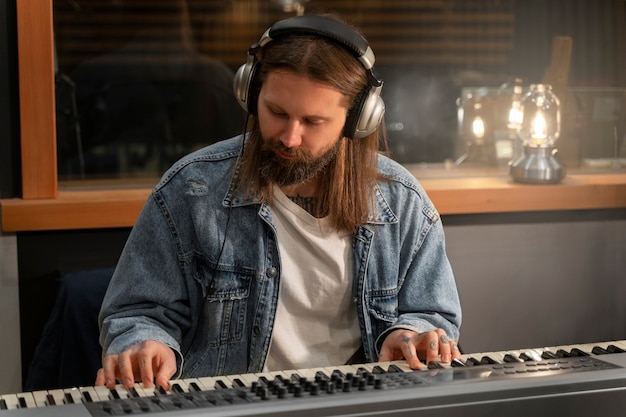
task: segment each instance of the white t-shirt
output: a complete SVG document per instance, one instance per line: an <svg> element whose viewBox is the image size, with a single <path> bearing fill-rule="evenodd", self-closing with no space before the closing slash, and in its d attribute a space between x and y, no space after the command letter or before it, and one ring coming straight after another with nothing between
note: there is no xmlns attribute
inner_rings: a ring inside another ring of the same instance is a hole
<svg viewBox="0 0 626 417"><path fill-rule="evenodd" d="M273 211L281 262L281 278L277 310L271 343L265 367L269 371L339 365L346 363L361 345L360 335L355 305L352 300L352 256L351 237L349 232L338 232L329 225L327 218L317 219L288 198L279 188L275 186Z"/></svg>

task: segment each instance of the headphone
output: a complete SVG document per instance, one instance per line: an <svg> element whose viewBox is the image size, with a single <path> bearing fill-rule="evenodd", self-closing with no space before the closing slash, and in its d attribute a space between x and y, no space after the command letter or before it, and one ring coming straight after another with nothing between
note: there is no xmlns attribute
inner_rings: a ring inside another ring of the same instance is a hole
<svg viewBox="0 0 626 417"><path fill-rule="evenodd" d="M343 133L346 138L363 138L374 132L378 127L384 115L385 105L380 95L383 83L374 73L375 56L366 39L348 25L326 16L310 16L296 16L279 21L266 30L258 42L250 46L246 63L239 68L235 75L233 86L235 95L241 106L250 114L255 115L260 84L258 78L259 68L262 63L257 58L257 53L269 42L285 36L306 34L320 36L333 41L344 47L360 62L367 72L368 84L357 97L353 106L349 109Z"/></svg>

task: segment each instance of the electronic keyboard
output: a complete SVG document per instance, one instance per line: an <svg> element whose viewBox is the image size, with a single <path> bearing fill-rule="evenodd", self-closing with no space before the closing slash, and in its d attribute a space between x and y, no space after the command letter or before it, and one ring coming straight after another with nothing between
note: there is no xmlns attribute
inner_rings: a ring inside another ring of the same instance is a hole
<svg viewBox="0 0 626 417"><path fill-rule="evenodd" d="M551 416L626 416L626 340L599 343L468 354L450 364L429 363L427 370L411 370L404 361L385 362L251 374L171 380L169 391L145 387L138 383L130 390L120 385L111 390L98 386L0 395L0 417L90 417L153 414L157 417L200 416L397 416Z"/></svg>

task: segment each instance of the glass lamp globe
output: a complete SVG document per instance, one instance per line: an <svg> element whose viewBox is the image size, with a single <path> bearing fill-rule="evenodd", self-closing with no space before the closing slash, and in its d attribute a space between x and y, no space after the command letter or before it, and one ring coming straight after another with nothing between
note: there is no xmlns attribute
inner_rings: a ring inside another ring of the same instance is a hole
<svg viewBox="0 0 626 417"><path fill-rule="evenodd" d="M538 184L549 184L561 182L565 175L565 169L556 157L557 150L554 146L559 137L561 119L559 98L552 92L551 86L546 84L533 84L522 99L520 104L521 122L518 127L518 134L523 146L523 154L511 164L510 173L515 182Z"/></svg>

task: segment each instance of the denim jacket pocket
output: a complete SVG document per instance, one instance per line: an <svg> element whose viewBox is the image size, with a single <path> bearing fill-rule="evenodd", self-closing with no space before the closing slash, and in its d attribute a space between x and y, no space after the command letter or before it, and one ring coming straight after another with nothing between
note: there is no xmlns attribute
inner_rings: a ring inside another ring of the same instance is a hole
<svg viewBox="0 0 626 417"><path fill-rule="evenodd" d="M199 331L206 332L206 340L209 346L213 347L240 340L244 331L246 315L246 306L249 298L252 276L228 271L207 271L207 275L199 279L206 290L202 313L205 319L206 328Z"/></svg>
<svg viewBox="0 0 626 417"><path fill-rule="evenodd" d="M391 326L397 319L397 309L398 301L396 289L390 289L388 290L379 290L373 291L368 294L368 311L372 320L373 334L378 335Z"/></svg>

